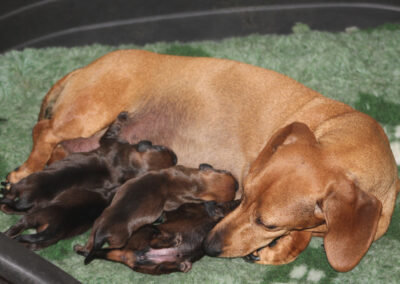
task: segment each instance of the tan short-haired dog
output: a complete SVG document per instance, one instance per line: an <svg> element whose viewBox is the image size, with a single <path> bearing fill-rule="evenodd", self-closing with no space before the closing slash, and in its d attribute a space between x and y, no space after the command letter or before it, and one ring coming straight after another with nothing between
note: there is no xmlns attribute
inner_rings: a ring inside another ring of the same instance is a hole
<svg viewBox="0 0 400 284"><path fill-rule="evenodd" d="M242 204L213 229L205 245L208 253L228 257L244 256L251 253L260 263L279 264L291 261L305 248L312 234L323 237L329 262L336 270L345 271L352 269L364 255L372 241L382 236L388 228L400 185L397 174L397 167L385 133L376 121L345 104L329 99L293 80L276 72L229 60L161 55L145 51L126 50L113 52L76 71L72 72L55 84L44 99L38 121L33 131L33 149L27 161L16 171L9 174L8 181L14 183L31 173L42 169L60 147L62 141L91 136L98 137L122 110L128 111L133 119L131 142L145 139L173 148L182 164L192 167L204 161L233 173L244 187Z"/></svg>

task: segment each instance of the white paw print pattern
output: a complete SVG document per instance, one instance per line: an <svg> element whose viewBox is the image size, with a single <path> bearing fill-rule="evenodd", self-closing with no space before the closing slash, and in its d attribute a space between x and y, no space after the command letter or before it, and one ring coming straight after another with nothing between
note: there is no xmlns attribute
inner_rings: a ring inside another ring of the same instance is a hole
<svg viewBox="0 0 400 284"><path fill-rule="evenodd" d="M400 141L397 141L390 143L391 148L395 159L398 166L399 164L400 166Z"/></svg>
<svg viewBox="0 0 400 284"><path fill-rule="evenodd" d="M319 270L313 268L309 270L306 265L302 264L303 265L296 266L293 268L289 275L292 279L294 279L298 280L304 278L306 275L306 280L311 283L319 283L321 279L325 278L325 274L323 271Z"/></svg>

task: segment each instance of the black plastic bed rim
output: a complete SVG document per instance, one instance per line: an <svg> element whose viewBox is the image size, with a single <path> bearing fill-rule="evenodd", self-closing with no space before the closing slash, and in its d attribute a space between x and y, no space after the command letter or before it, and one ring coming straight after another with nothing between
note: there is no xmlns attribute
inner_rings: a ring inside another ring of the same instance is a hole
<svg viewBox="0 0 400 284"><path fill-rule="evenodd" d="M0 283L22 283L26 284L33 283L67 283L74 284L79 282L71 276L51 263L41 257L35 253L27 249L19 243L8 238L4 234L0 233Z"/></svg>
<svg viewBox="0 0 400 284"><path fill-rule="evenodd" d="M317 30L338 31L350 26L365 28L374 27L389 22L400 22L400 0L333 1L293 0L200 0L196 1L182 0L149 0L143 1L135 0L70 0L66 1L54 0L1 0L0 5L0 52L27 47L66 46L74 46L97 43L114 45L124 43L142 44L159 41L188 41L208 39L220 39L225 37L246 35L252 33L289 33L296 22L302 22Z"/></svg>
<svg viewBox="0 0 400 284"><path fill-rule="evenodd" d="M97 43L113 45L124 43L144 44L159 41L188 41L210 39L220 39L226 37L247 35L253 33L265 34L270 33L290 33L293 25L298 22L306 23L312 29L332 31L342 31L347 27L356 26L360 28L376 27L385 23L400 22L400 0L350 1L261 0L200 0L196 1L184 0L68 0L0 0L0 52L28 47L75 46ZM80 283L49 262L0 233L0 283Z"/></svg>

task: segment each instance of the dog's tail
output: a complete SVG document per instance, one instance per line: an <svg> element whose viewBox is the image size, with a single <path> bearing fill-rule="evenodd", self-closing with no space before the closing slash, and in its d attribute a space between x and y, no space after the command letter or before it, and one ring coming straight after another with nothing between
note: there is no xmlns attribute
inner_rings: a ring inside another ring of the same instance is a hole
<svg viewBox="0 0 400 284"><path fill-rule="evenodd" d="M107 240L107 236L103 234L102 234L97 231L94 236L93 245L92 247L85 258L84 263L86 265L90 263L92 261L97 257L97 251L101 249L104 244L105 244Z"/></svg>

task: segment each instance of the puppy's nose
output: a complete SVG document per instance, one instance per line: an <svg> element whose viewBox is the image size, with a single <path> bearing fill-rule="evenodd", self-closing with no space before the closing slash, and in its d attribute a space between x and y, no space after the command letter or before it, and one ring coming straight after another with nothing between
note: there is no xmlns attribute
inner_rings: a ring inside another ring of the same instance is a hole
<svg viewBox="0 0 400 284"><path fill-rule="evenodd" d="M205 163L203 163L199 165L199 170L213 170L213 167L209 164Z"/></svg>
<svg viewBox="0 0 400 284"><path fill-rule="evenodd" d="M150 141L146 140L143 140L138 143L138 150L139 152L143 152L151 148L152 147L152 143Z"/></svg>

